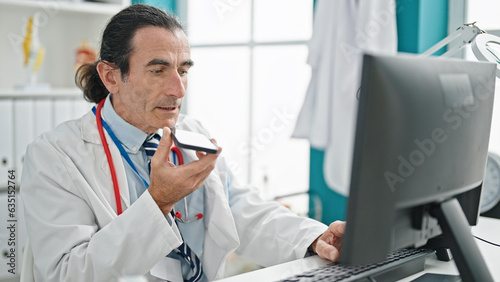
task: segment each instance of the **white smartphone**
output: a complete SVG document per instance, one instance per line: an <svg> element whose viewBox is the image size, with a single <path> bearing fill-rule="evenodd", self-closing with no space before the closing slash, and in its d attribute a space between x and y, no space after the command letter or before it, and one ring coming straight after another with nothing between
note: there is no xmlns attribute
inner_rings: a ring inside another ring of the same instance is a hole
<svg viewBox="0 0 500 282"><path fill-rule="evenodd" d="M182 148L205 152L207 153L216 154L218 151L218 147L212 143L210 139L209 139L204 135L200 133L192 132L178 129L174 129L172 132L172 138L174 142L177 147Z"/></svg>

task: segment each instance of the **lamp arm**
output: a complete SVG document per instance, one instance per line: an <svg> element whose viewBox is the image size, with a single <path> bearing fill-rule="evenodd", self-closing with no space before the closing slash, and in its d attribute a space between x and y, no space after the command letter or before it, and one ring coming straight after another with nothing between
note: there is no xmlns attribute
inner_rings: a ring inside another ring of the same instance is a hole
<svg viewBox="0 0 500 282"><path fill-rule="evenodd" d="M441 56L444 57L450 57L456 53L466 45L471 43L475 39L477 35L485 32L481 30L475 25L475 21L474 23L465 24L461 26L455 31L445 38L424 52L419 56L426 57L430 56L443 47L449 44L458 38L461 38L461 42L457 45L449 50Z"/></svg>

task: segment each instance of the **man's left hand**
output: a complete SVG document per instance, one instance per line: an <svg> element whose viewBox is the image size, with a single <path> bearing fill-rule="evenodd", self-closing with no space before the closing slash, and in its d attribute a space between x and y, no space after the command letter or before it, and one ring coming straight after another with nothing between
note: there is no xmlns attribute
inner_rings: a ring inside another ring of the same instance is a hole
<svg viewBox="0 0 500 282"><path fill-rule="evenodd" d="M340 251L342 240L345 230L345 222L340 221L336 221L331 223L327 230L313 242L311 246L313 251L321 257L332 261L336 261L339 259Z"/></svg>

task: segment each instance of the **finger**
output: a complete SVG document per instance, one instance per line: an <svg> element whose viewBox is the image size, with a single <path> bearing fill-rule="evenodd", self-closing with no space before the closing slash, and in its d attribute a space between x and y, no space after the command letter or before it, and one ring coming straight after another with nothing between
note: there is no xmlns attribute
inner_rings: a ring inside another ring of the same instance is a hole
<svg viewBox="0 0 500 282"><path fill-rule="evenodd" d="M316 247L316 252L320 257L336 262L339 258L339 253L338 249L333 246L322 240L318 240Z"/></svg>
<svg viewBox="0 0 500 282"><path fill-rule="evenodd" d="M172 144L171 133L170 129L168 127L164 127L163 130L163 134L162 138L161 138L156 152L154 156L152 157L155 159L159 159L165 161L167 160L170 154L170 149Z"/></svg>
<svg viewBox="0 0 500 282"><path fill-rule="evenodd" d="M219 155L221 152L222 148L218 146L217 145L217 144L216 140L212 138L212 139L209 140L213 143L213 144L218 147L218 152L214 154L210 154L213 155ZM203 156L208 154L205 152L200 151L196 151L196 154L199 159Z"/></svg>
<svg viewBox="0 0 500 282"><path fill-rule="evenodd" d="M200 174L199 177L200 177L196 183L194 187L195 188L197 189L201 187L210 174L210 173L206 174L202 174L204 175Z"/></svg>
<svg viewBox="0 0 500 282"><path fill-rule="evenodd" d="M219 156L222 150L222 148L220 147L218 147L218 152L214 154L208 154L204 152L200 151L196 151L196 156L199 158L197 159L201 159L203 156L210 155L215 159Z"/></svg>
<svg viewBox="0 0 500 282"><path fill-rule="evenodd" d="M179 192L184 197L201 187L210 174L211 170L212 172L213 167L210 167L205 170L200 172L196 172L195 174L186 175L182 176L183 182L183 189L176 191ZM179 170L183 170L186 166L182 166L177 168ZM192 174L192 171L187 172Z"/></svg>
<svg viewBox="0 0 500 282"><path fill-rule="evenodd" d="M341 237L344 235L345 231L346 223L343 221L336 221L332 223L331 223L329 227L328 228L329 231L333 233L336 237Z"/></svg>
<svg viewBox="0 0 500 282"><path fill-rule="evenodd" d="M216 159L215 159L212 161L208 162L206 166L198 166L197 169L199 170L194 170L190 177L196 182L204 181L213 170L215 168L216 164ZM202 162L199 160L195 162Z"/></svg>
<svg viewBox="0 0 500 282"><path fill-rule="evenodd" d="M190 181L193 181L190 183L193 183L193 188L197 188L201 187L210 174L212 172L216 165L216 158L214 158L213 154L209 154L213 159L214 160L210 161L206 167L196 167L202 169L197 171L195 170L191 170L191 172L195 172L194 173L188 176ZM193 163L193 162L189 164L187 165L192 165ZM201 162L199 159L198 161L194 161L197 162ZM222 149L219 149L219 154L221 150ZM206 159L209 157L205 158L204 156L202 157Z"/></svg>
<svg viewBox="0 0 500 282"><path fill-rule="evenodd" d="M196 156L199 158L197 159L201 159L204 155L205 157L206 153L201 151L196 151Z"/></svg>
<svg viewBox="0 0 500 282"><path fill-rule="evenodd" d="M205 155L199 155L199 160L195 160L185 165L177 167L178 174L183 175L184 180L185 179L193 182L193 184L198 182L198 180L208 175L215 168L215 164L218 156L218 154L207 154Z"/></svg>
<svg viewBox="0 0 500 282"><path fill-rule="evenodd" d="M195 175L194 178L198 180L197 181L195 185L197 189L198 188L202 186L205 181L209 176L215 167L215 162L211 165L207 166L204 170Z"/></svg>
<svg viewBox="0 0 500 282"><path fill-rule="evenodd" d="M184 165L177 167L177 173L181 178L186 180L185 184L191 189L195 187L199 188L204 181L215 167L216 159L217 161L218 156L222 149L219 147L218 153L214 154L198 155L199 159L188 163ZM203 181L201 185L199 181Z"/></svg>

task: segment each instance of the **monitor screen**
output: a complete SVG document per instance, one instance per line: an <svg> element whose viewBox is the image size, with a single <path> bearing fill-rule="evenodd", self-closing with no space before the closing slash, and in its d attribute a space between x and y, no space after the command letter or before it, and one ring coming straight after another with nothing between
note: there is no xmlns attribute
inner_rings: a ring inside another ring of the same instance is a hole
<svg viewBox="0 0 500 282"><path fill-rule="evenodd" d="M475 243L470 232L470 226L475 224L478 216L480 193L485 171L492 115L496 65L490 63L466 61L456 59L428 58L418 57L414 55L378 56L364 55L350 189L346 219L347 224L339 261L351 264L371 263L384 260L389 252L406 247L420 247L426 245L430 239L439 236L450 236L462 230L448 230L456 226L466 230L459 244ZM458 219L450 218L450 214L457 214L457 204L460 212ZM450 248L455 257L460 256L452 246L445 246Z"/></svg>

